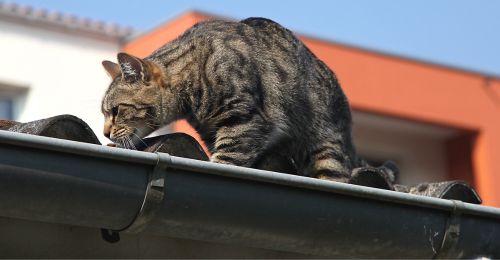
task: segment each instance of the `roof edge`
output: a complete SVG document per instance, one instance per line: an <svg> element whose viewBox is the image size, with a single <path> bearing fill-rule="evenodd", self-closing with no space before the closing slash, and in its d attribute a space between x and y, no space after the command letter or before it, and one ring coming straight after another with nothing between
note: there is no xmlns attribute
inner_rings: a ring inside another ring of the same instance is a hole
<svg viewBox="0 0 500 260"><path fill-rule="evenodd" d="M25 5L21 5L14 3L8 3L0 2L0 20L15 22L34 27L50 29L56 31L62 31L66 33L80 34L91 37L111 40L120 42L130 35L137 31L131 27L97 20L92 20L88 18L71 15L55 11L50 11Z"/></svg>
<svg viewBox="0 0 500 260"><path fill-rule="evenodd" d="M383 56L391 59L400 60L404 62L415 63L417 64L431 66L440 69L449 70L462 73L471 74L478 76L484 77L488 79L500 80L500 74L492 73L459 66L452 65L447 63L438 62L416 57L410 55L398 54L386 51L345 42L337 40L334 40L299 32L292 30L296 36L305 38L314 41L321 42L327 44L336 45L337 47L357 51L376 56Z"/></svg>

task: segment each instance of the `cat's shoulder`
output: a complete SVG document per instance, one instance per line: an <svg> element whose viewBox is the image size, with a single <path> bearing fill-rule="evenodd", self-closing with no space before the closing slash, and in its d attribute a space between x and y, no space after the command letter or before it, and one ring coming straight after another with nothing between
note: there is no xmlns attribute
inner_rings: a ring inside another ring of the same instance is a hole
<svg viewBox="0 0 500 260"><path fill-rule="evenodd" d="M238 25L238 22L218 19L209 19L207 20L201 21L195 24L191 29L192 30L203 30L218 29L226 27L233 27Z"/></svg>
<svg viewBox="0 0 500 260"><path fill-rule="evenodd" d="M259 17L251 17L240 21L241 24L244 24L249 26L253 28L258 31L265 31L273 34L278 33L278 34L290 39L293 38L293 33L289 30L277 22L274 21L270 19Z"/></svg>

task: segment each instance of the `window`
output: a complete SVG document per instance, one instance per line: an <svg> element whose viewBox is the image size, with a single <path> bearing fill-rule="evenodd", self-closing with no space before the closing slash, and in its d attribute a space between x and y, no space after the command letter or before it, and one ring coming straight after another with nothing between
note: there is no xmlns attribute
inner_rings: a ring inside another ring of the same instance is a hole
<svg viewBox="0 0 500 260"><path fill-rule="evenodd" d="M13 105L14 103L12 98L8 97L0 97L0 121L1 119L8 120L12 120L14 119L13 110Z"/></svg>
<svg viewBox="0 0 500 260"><path fill-rule="evenodd" d="M358 153L376 166L387 160L394 160L400 169L400 173L397 182L402 184L409 185L425 182L434 182L455 179L465 180L472 184L474 183L471 162L472 154L471 149L474 136L460 129L427 124L420 122L357 111L353 112L353 137Z"/></svg>
<svg viewBox="0 0 500 260"><path fill-rule="evenodd" d="M0 81L0 120L16 120L19 115L21 109L21 105L26 95L28 88L20 86L14 86L16 85L1 83Z"/></svg>

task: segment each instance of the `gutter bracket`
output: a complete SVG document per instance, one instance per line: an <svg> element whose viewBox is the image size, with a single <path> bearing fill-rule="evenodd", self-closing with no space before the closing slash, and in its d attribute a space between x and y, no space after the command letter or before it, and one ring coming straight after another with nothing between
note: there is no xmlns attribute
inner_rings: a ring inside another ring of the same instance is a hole
<svg viewBox="0 0 500 260"><path fill-rule="evenodd" d="M171 161L170 155L162 153L157 153L157 161L155 166L149 175L143 202L139 211L130 225L120 230L101 229L101 235L104 240L111 243L117 243L120 239L119 232L133 233L134 234L142 232L146 227L149 221L154 218L155 214L161 206L164 196L164 183L166 170Z"/></svg>
<svg viewBox="0 0 500 260"><path fill-rule="evenodd" d="M145 192L145 196L141 208L133 222L127 227L121 231L128 233L139 233L143 231L146 227L149 221L155 216L156 212L160 209L164 196L164 191L165 173L168 166L170 165L171 161L170 155L162 153L157 153L157 161L155 166L149 176L148 184Z"/></svg>
<svg viewBox="0 0 500 260"><path fill-rule="evenodd" d="M448 220L443 239L442 244L440 248L435 255L433 259L440 259L459 258L462 256L452 255L457 247L460 236L460 220L462 212L465 207L464 202L456 200L451 200L453 203L453 209Z"/></svg>

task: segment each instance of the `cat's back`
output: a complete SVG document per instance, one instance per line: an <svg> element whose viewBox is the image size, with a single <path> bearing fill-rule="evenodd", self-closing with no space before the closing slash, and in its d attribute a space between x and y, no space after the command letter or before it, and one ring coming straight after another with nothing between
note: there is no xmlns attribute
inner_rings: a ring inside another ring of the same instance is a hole
<svg viewBox="0 0 500 260"><path fill-rule="evenodd" d="M209 20L203 21L196 24L185 32L180 38L186 40L195 40L210 41L219 40L222 38L228 38L228 36L241 36L249 33L244 31L244 27L241 23L233 21L211 19Z"/></svg>
<svg viewBox="0 0 500 260"><path fill-rule="evenodd" d="M203 41L205 43L210 42L225 43L238 42L238 44L247 45L251 46L255 49L264 49L272 51L280 50L290 54L294 52L301 43L293 34L292 32L279 24L269 19L257 17L252 17L239 21L213 20L203 21L195 25L187 31L180 37L185 41L193 40L197 42Z"/></svg>
<svg viewBox="0 0 500 260"><path fill-rule="evenodd" d="M278 23L272 20L266 18L258 17L251 17L240 21L241 24L247 25L255 29L258 34L264 34L269 37L276 38L282 38L292 42L298 43L298 41L292 32Z"/></svg>
<svg viewBox="0 0 500 260"><path fill-rule="evenodd" d="M263 84L263 91L269 93L269 100L275 104L283 102L282 107L288 107L292 105L304 106L307 98L322 103L331 103L332 95L341 94L334 74L289 30L273 20L257 17L251 17L240 21L209 20L197 24L186 34L193 34L208 57L223 57L229 53L234 53L238 65L242 61L253 63L253 69ZM218 52L225 55L213 55ZM276 92L276 96L270 96ZM225 62L232 60L228 58ZM210 52L205 51L210 48Z"/></svg>
<svg viewBox="0 0 500 260"><path fill-rule="evenodd" d="M174 42L165 46L165 50L159 50L152 56L160 56L164 53L169 53L168 49L180 49L196 58L196 64L200 64L198 72L202 72L209 82L217 82L217 78L229 79L241 86L237 90L242 92L261 93L264 109L270 118L277 119L284 116L284 111L293 110L301 110L305 107L314 107L310 104L330 104L335 103L332 98L342 98L342 93L337 84L334 74L289 30L278 23L266 18L253 17L238 21L210 20L201 22L193 26ZM168 62L169 57L157 58ZM186 58L183 51L178 56ZM327 106L317 106L323 108Z"/></svg>

